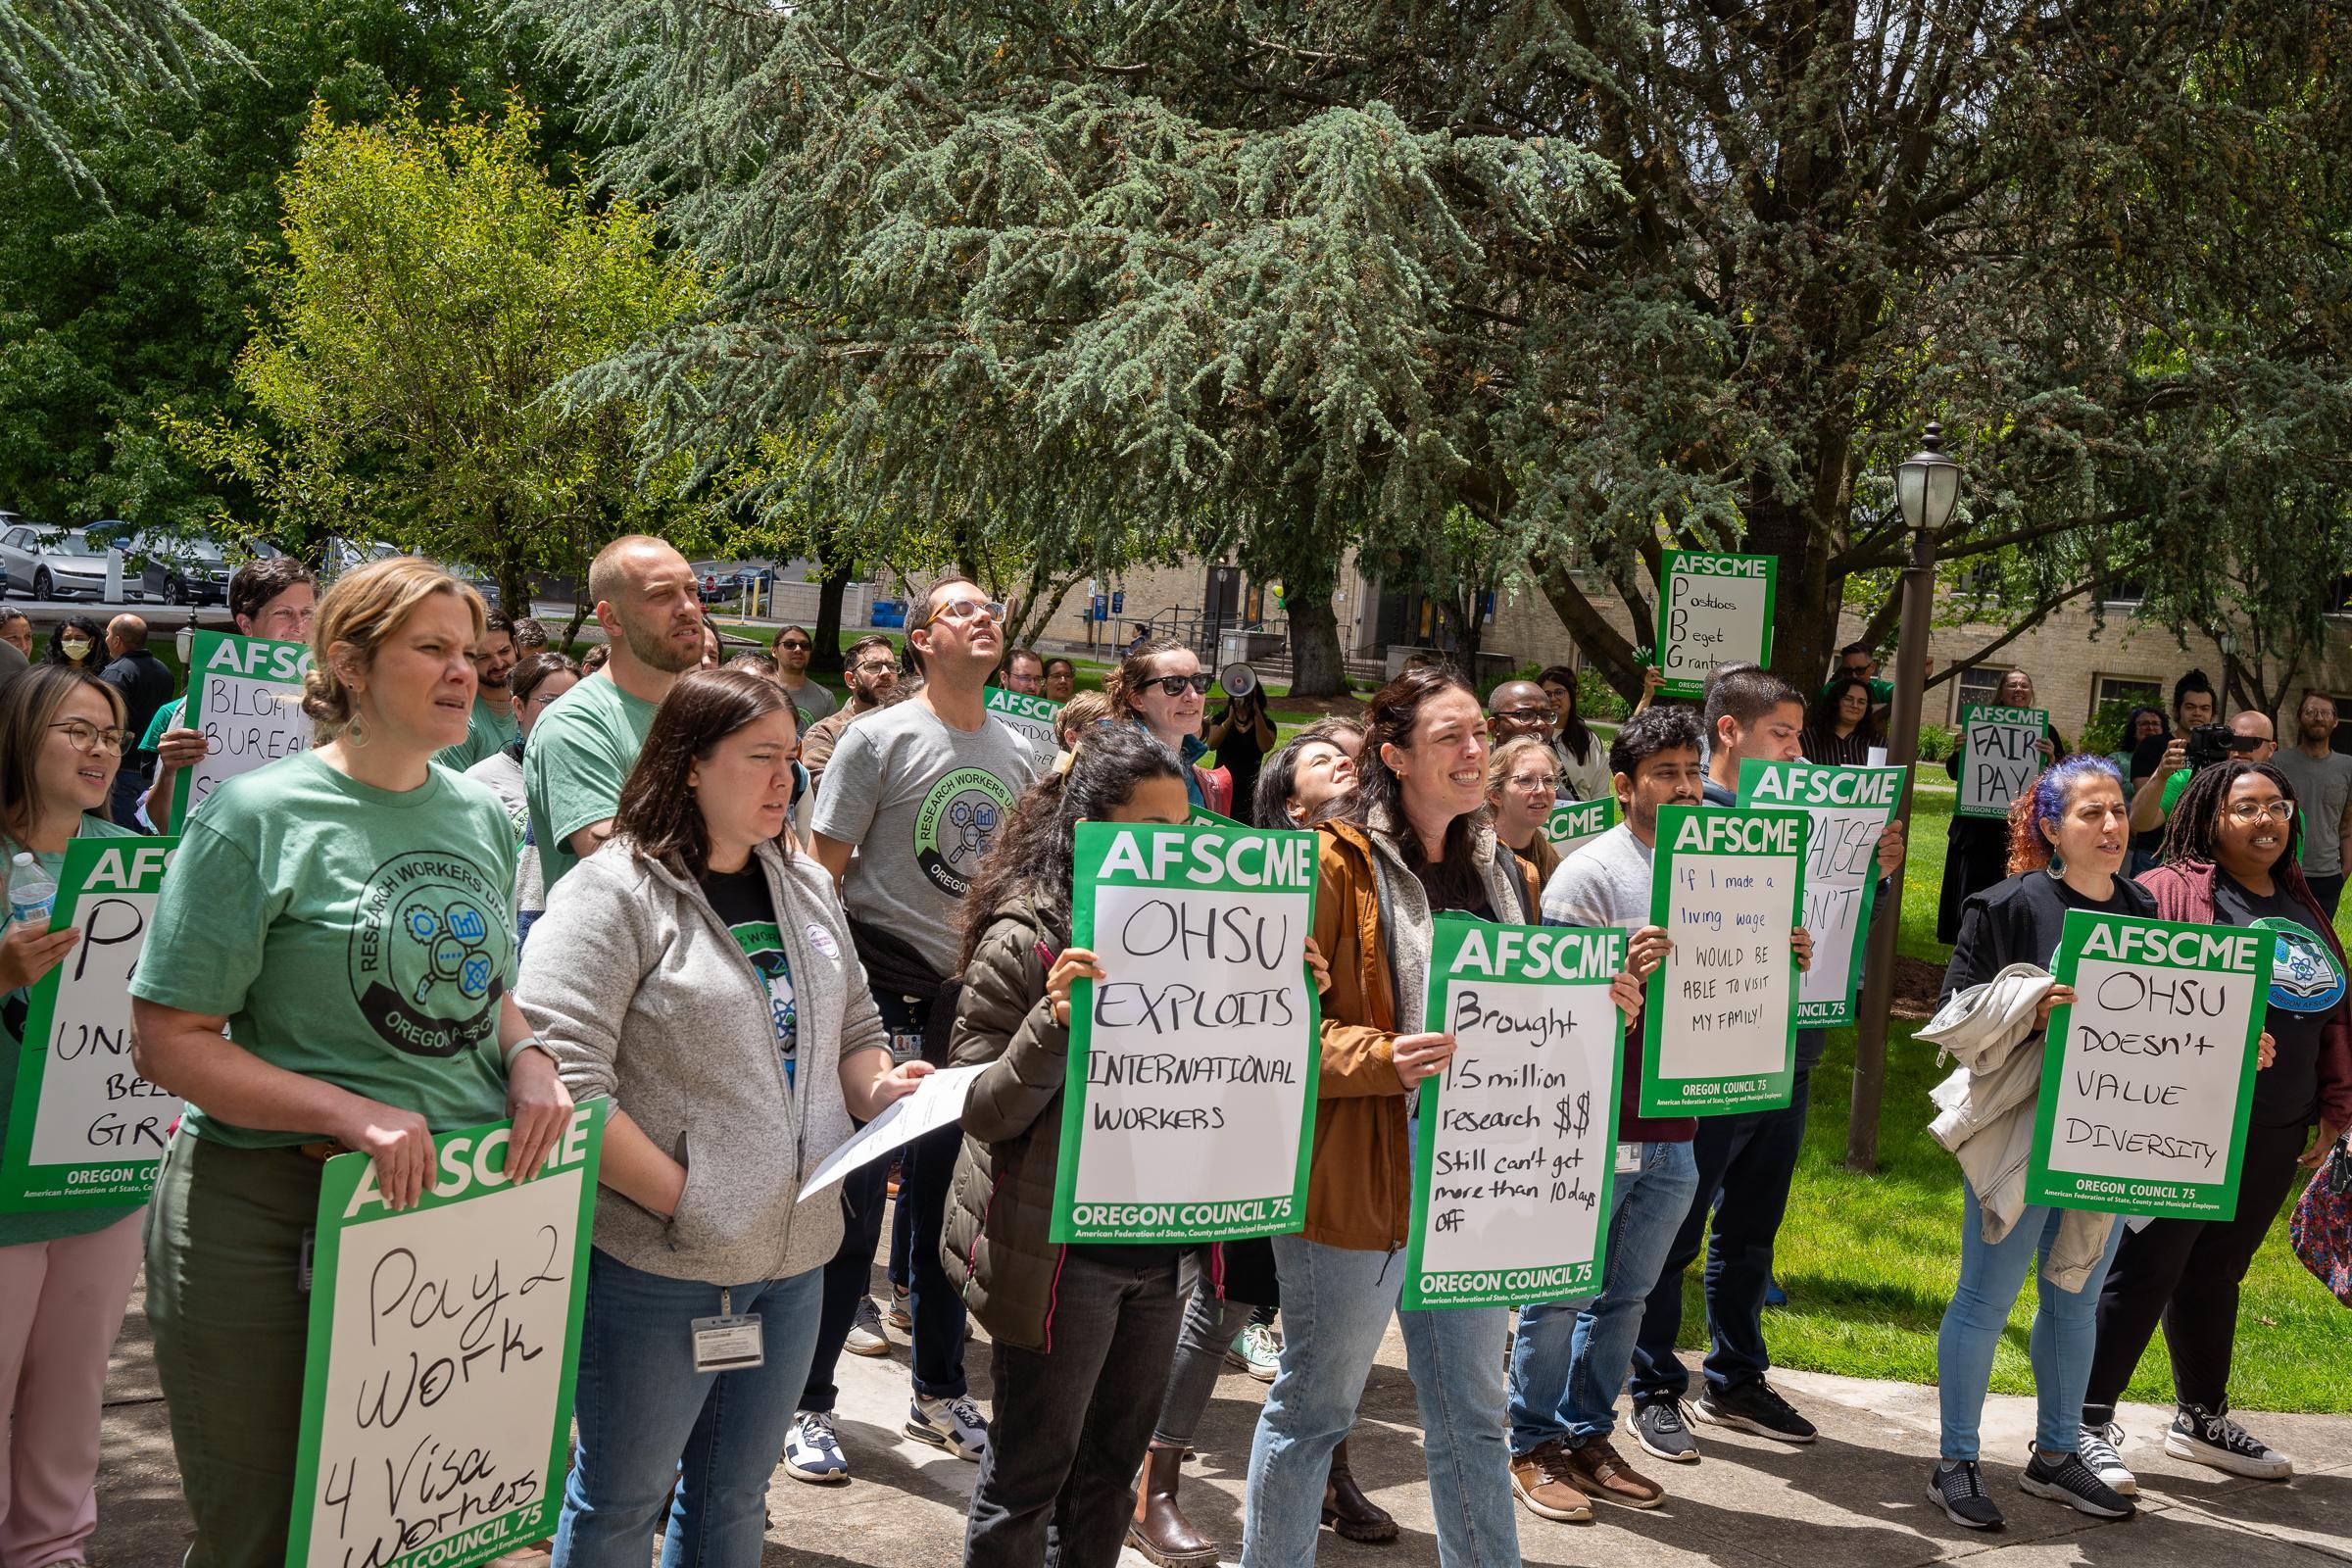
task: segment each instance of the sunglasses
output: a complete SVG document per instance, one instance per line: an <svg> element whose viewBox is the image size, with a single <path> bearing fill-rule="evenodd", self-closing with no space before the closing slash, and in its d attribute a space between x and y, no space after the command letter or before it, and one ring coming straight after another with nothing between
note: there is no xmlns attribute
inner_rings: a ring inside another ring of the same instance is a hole
<svg viewBox="0 0 2352 1568"><path fill-rule="evenodd" d="M1160 692L1169 697L1179 696L1189 688L1195 694L1205 695L1213 683L1213 677L1204 671L1186 676L1173 674L1157 677L1145 683L1147 687L1156 685Z"/></svg>
<svg viewBox="0 0 2352 1568"><path fill-rule="evenodd" d="M808 652L812 651L813 646L811 642L797 640L784 640L775 645L781 650L785 651Z"/></svg>

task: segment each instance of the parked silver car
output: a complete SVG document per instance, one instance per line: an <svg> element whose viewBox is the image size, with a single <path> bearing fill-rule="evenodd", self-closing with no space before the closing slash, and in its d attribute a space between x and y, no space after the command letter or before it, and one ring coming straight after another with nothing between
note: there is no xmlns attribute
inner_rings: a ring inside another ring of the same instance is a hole
<svg viewBox="0 0 2352 1568"><path fill-rule="evenodd" d="M18 522L0 533L0 564L6 564L10 590L29 591L36 600L87 597L96 601L104 597L108 567L107 549L112 540L95 529L63 529L39 523Z"/></svg>

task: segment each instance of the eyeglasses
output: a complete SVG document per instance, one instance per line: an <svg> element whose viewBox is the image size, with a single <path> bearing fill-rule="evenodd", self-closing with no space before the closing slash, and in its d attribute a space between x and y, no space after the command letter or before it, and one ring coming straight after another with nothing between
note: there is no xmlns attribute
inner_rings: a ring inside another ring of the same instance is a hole
<svg viewBox="0 0 2352 1568"><path fill-rule="evenodd" d="M2294 803L2283 800L2267 803L2240 802L2229 806L2228 814L2239 824L2250 824L2258 820L2275 819L2282 823L2291 821L2295 810Z"/></svg>
<svg viewBox="0 0 2352 1568"><path fill-rule="evenodd" d="M960 621L984 614L991 620L1001 622L1006 613L1004 604L993 601L976 601L958 598L940 605L934 610L931 620Z"/></svg>
<svg viewBox="0 0 2352 1568"><path fill-rule="evenodd" d="M852 672L871 675L896 671L897 667L895 660L866 660L858 662L850 666Z"/></svg>
<svg viewBox="0 0 2352 1568"><path fill-rule="evenodd" d="M76 751L86 755L101 751L117 756L123 755L126 739L124 731L119 728L100 729L83 721L75 720L50 724L49 729L64 731L71 746Z"/></svg>
<svg viewBox="0 0 2352 1568"><path fill-rule="evenodd" d="M1213 677L1204 671L1187 676L1174 674L1157 677L1145 683L1147 687L1156 685L1160 692L1169 697L1179 696L1188 689L1196 694L1204 695L1213 683Z"/></svg>
<svg viewBox="0 0 2352 1568"><path fill-rule="evenodd" d="M1553 716L1553 710L1547 707L1524 707L1516 709L1496 710L1492 716L1496 719L1511 722L1548 722Z"/></svg>

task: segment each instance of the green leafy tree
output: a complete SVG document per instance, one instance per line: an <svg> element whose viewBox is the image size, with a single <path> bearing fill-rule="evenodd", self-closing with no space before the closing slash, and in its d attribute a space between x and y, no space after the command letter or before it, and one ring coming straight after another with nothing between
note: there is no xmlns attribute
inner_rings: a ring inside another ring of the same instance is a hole
<svg viewBox="0 0 2352 1568"><path fill-rule="evenodd" d="M643 393L664 444L710 453L758 430L839 414L856 435L830 476L844 495L896 495L904 513L1083 518L1082 540L1139 518L1287 582L1303 691L1337 688L1331 573L1350 543L1410 538L1463 508L1533 580L1621 691L1638 689L1635 648L1603 608L1649 626L1662 547L1736 545L1781 558L1777 665L1810 682L1829 659L1849 579L1885 577L1903 556L1885 472L1937 415L1971 472L1971 507L1938 543L1946 558L2036 557L2045 586L2008 609L2023 623L2073 588L2062 544L2095 534L2109 576L2168 564L2165 474L2230 410L2282 451L2311 452L2307 398L2344 400L2342 15L2309 0L2166 8L2132 0L2055 8L2013 0L1848 0L1843 4L1512 0L1438 8L1366 0L1303 7L1222 0L1183 7L744 6L717 0L510 0L584 76L621 142L601 168L621 189L649 194L723 278L710 312L600 368L587 384ZM1892 603L1861 596L1883 631Z"/></svg>
<svg viewBox="0 0 2352 1568"><path fill-rule="evenodd" d="M578 187L553 185L534 162L534 116L514 102L498 118L431 124L405 99L379 124L340 125L319 106L285 187L285 260L266 269L267 315L234 365L255 418L166 419L173 442L193 458L251 486L280 536L353 535L384 538L414 552L465 562L493 576L507 604L524 604L533 571L579 573L600 544L633 528L692 529L701 514L677 499L682 459L642 473L631 434L637 412L621 404L577 408L553 391L560 380L696 305L703 286L691 268L658 249L651 217L625 201L592 210Z"/></svg>
<svg viewBox="0 0 2352 1568"><path fill-rule="evenodd" d="M202 24L186 0L0 0L0 115L7 134L0 136L0 162L15 168L21 143L31 143L80 196L103 202L100 183L67 122L74 109L107 111L120 96L159 88L190 91L200 65L244 65L239 53Z"/></svg>

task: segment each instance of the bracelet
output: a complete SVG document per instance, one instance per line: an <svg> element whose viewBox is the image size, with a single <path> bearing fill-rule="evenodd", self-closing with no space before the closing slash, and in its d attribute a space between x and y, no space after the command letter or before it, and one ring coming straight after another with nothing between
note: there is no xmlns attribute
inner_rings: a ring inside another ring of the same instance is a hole
<svg viewBox="0 0 2352 1568"><path fill-rule="evenodd" d="M505 1052L504 1063L511 1072L514 1062L522 1052L536 1048L554 1063L556 1059L553 1051L534 1033L526 1036Z"/></svg>

